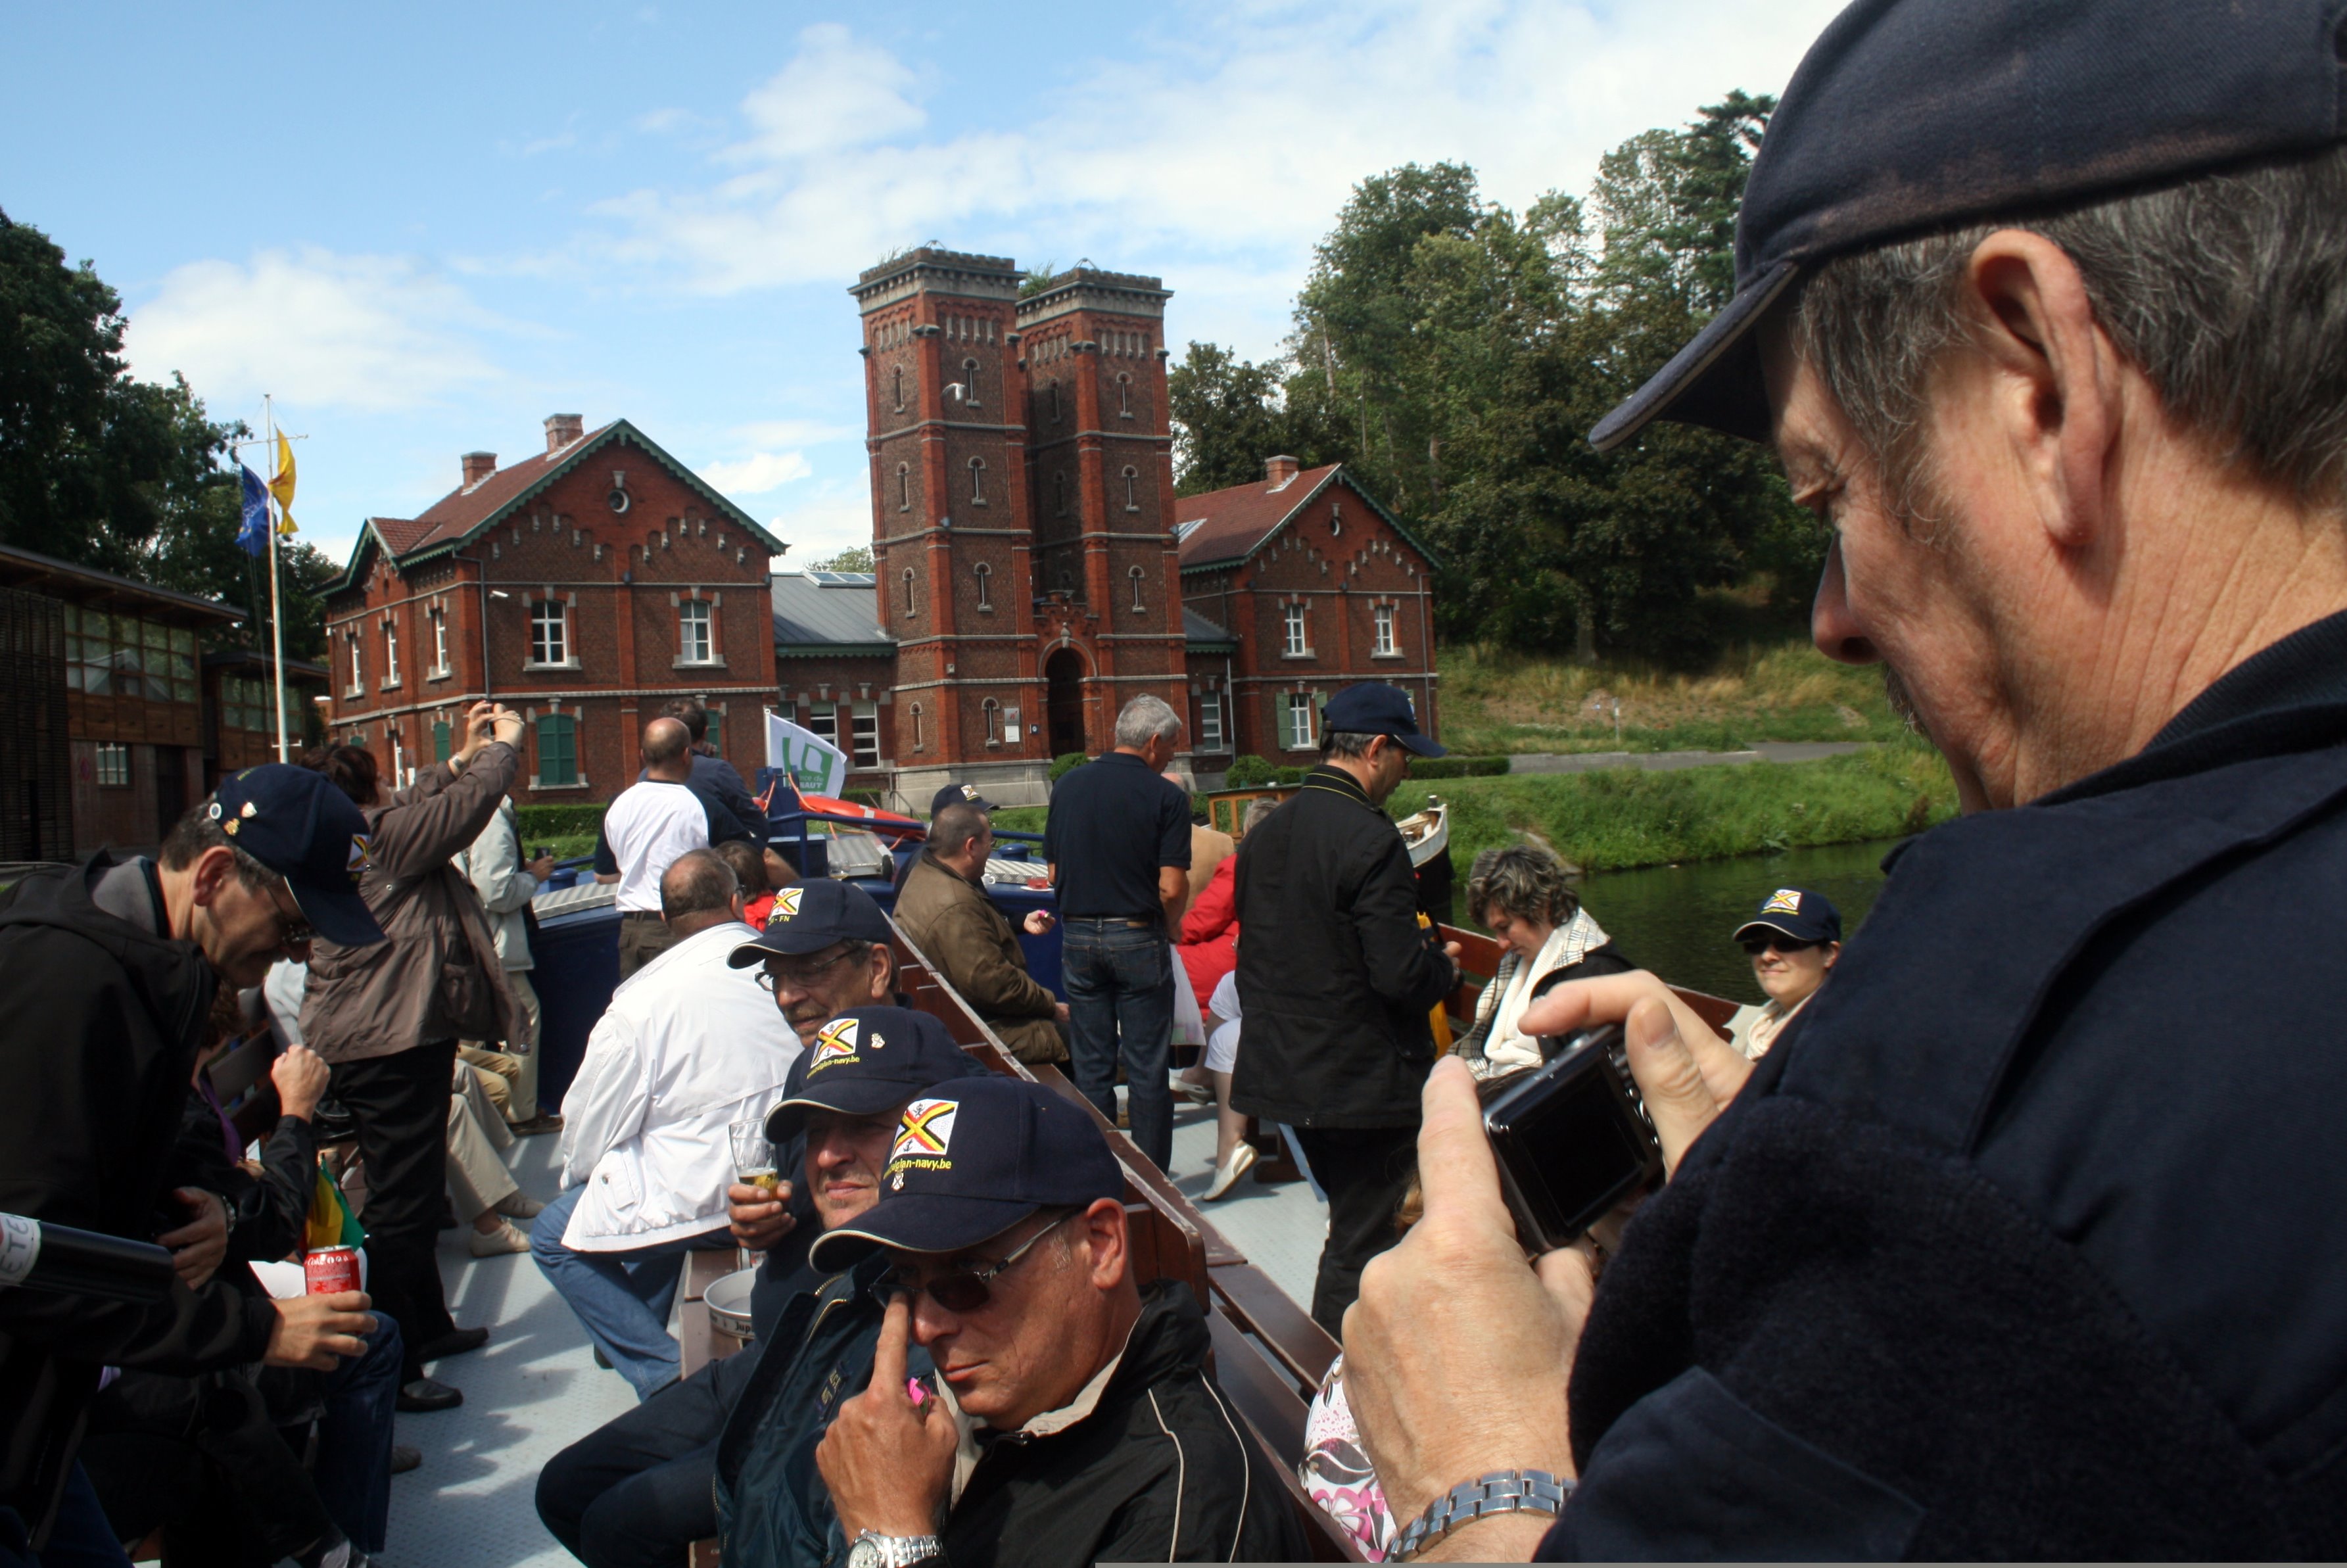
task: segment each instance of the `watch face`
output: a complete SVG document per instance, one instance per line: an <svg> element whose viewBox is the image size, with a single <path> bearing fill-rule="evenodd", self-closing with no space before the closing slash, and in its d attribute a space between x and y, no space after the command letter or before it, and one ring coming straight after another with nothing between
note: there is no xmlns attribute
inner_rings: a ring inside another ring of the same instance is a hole
<svg viewBox="0 0 2347 1568"><path fill-rule="evenodd" d="M874 1539L866 1537L852 1543L847 1558L848 1568L887 1568L886 1555Z"/></svg>

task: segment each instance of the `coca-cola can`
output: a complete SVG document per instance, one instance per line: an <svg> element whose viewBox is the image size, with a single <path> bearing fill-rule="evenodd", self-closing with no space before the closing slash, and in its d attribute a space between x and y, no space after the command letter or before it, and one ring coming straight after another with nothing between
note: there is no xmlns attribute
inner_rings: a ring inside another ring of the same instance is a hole
<svg viewBox="0 0 2347 1568"><path fill-rule="evenodd" d="M313 1296L354 1292L361 1289L361 1273L357 1248L347 1245L338 1245L308 1251L304 1264L307 1294Z"/></svg>

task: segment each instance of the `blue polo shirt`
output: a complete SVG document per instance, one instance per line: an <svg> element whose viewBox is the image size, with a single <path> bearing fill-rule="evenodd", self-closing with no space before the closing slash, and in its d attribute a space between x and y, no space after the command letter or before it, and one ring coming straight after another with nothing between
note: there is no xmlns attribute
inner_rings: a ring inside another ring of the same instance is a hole
<svg viewBox="0 0 2347 1568"><path fill-rule="evenodd" d="M1057 867L1057 904L1061 917L1162 919L1157 875L1160 868L1190 866L1190 799L1185 792L1149 767L1140 755L1112 751L1067 774L1053 789L1044 836L1044 858Z"/></svg>

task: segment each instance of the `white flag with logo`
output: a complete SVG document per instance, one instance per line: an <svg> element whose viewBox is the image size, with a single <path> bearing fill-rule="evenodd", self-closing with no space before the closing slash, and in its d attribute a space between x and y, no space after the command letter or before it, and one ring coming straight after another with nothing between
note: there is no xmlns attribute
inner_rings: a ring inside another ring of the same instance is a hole
<svg viewBox="0 0 2347 1568"><path fill-rule="evenodd" d="M786 770L801 793L837 797L843 794L849 764L847 756L828 741L768 710L764 712L767 731L768 766Z"/></svg>

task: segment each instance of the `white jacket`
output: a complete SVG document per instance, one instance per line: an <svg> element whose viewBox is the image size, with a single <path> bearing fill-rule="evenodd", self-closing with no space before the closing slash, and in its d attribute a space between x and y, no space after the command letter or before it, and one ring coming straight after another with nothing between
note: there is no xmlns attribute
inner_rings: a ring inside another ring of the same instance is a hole
<svg viewBox="0 0 2347 1568"><path fill-rule="evenodd" d="M728 955L758 933L736 921L687 938L621 984L590 1035L582 1062L562 1104L561 1185L588 1184L564 1232L564 1245L575 1251L625 1251L701 1234L725 1223L725 1191L733 1175L728 1124L738 1120L761 1120L782 1097L785 1076L803 1046L752 970L728 968Z"/></svg>

